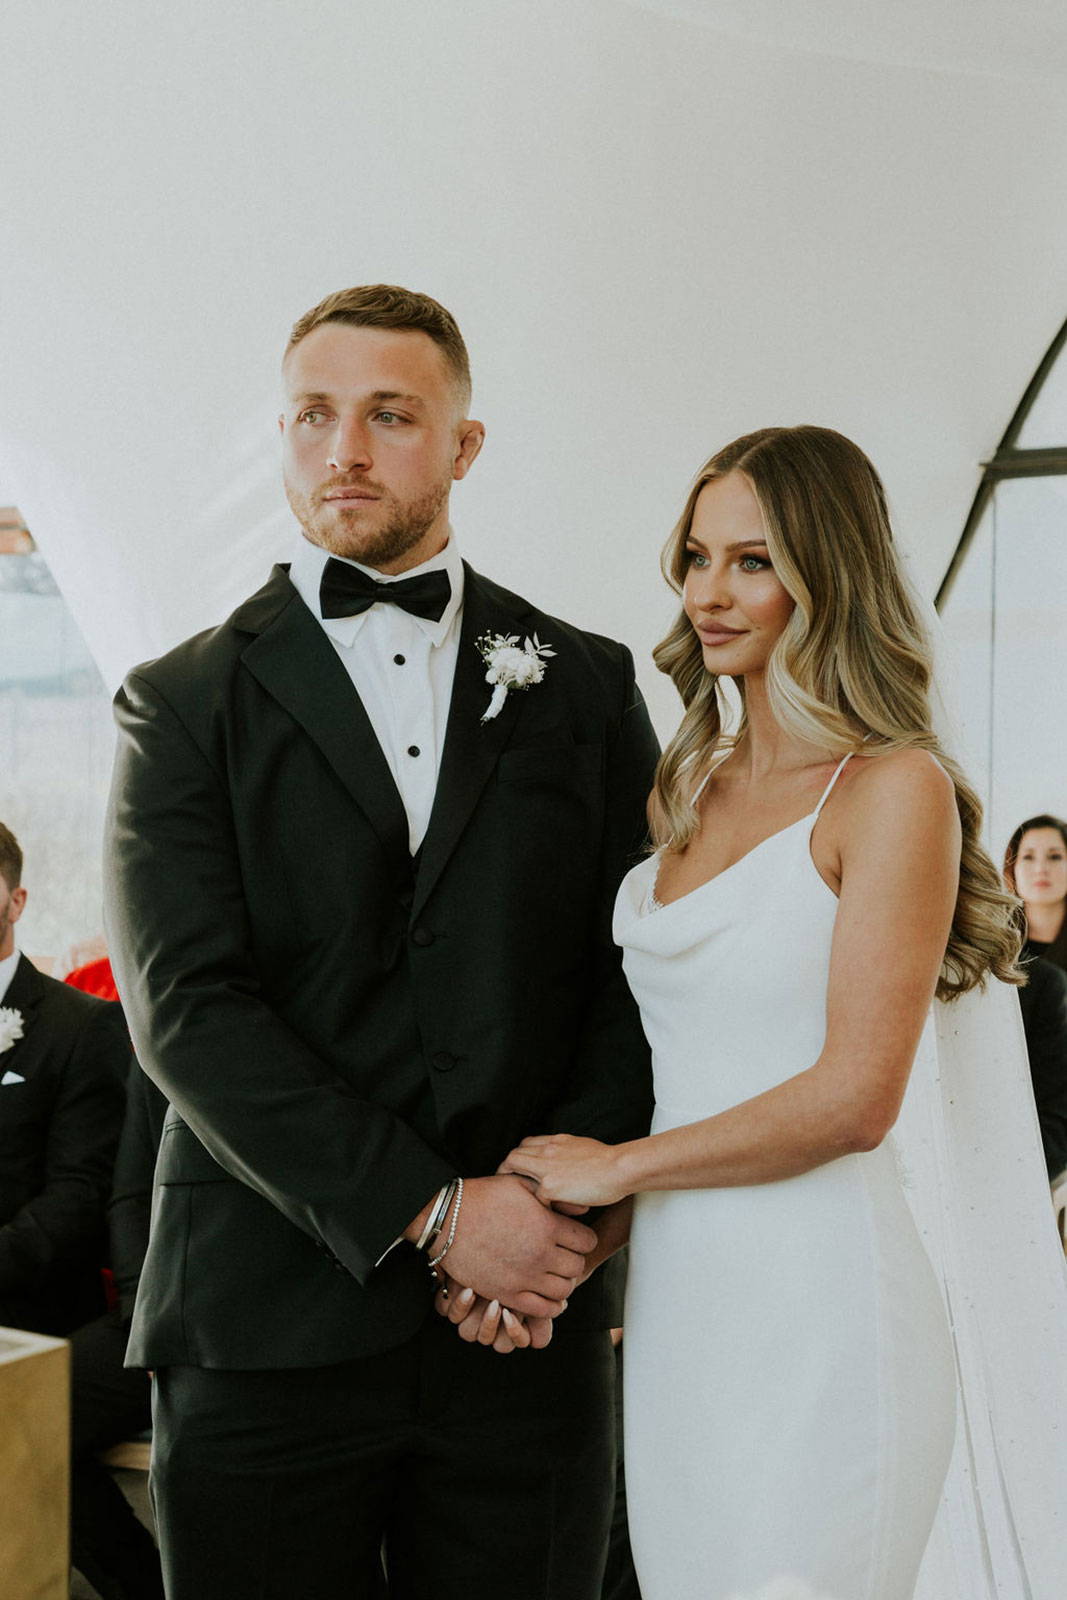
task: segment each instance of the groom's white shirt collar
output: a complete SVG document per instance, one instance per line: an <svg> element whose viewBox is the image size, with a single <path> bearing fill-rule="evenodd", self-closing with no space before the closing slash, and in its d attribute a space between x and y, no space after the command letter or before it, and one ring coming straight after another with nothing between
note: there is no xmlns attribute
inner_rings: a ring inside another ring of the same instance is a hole
<svg viewBox="0 0 1067 1600"><path fill-rule="evenodd" d="M301 531L297 536L289 573L290 579L305 603L330 637L346 648L351 646L363 627L373 607L352 617L322 618L319 596L322 573L331 553L311 542ZM442 550L425 562L400 574L390 575L343 557L333 558L357 568L378 581L386 584L437 570L446 570L452 585L450 599L439 620L411 617L434 647L440 647L448 637L457 614L462 606L465 574L457 544L450 527L448 541Z"/></svg>

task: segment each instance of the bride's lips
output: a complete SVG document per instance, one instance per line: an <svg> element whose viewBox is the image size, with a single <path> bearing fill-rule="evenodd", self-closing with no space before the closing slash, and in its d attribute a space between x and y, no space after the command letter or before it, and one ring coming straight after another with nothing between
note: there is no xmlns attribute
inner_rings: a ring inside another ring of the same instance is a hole
<svg viewBox="0 0 1067 1600"><path fill-rule="evenodd" d="M702 644L715 646L728 643L743 636L745 630L731 629L721 625L698 626L697 632Z"/></svg>

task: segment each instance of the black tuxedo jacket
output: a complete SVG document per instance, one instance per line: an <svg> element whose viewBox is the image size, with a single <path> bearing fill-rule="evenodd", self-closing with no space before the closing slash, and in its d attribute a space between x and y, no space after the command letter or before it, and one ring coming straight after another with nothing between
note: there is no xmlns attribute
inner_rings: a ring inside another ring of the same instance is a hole
<svg viewBox="0 0 1067 1600"><path fill-rule="evenodd" d="M408 1338L431 1309L426 1264L404 1243L375 1265L420 1208L451 1176L489 1174L518 1139L539 1129L583 1132L615 1142L646 1130L651 1106L649 1055L609 932L616 884L642 848L656 744L625 648L562 623L467 569L461 639L435 805L424 844L412 863L404 807L363 707L334 648L279 567L267 584L224 624L133 673L116 700L120 739L111 810L108 882L112 955L140 1062L171 1101L159 1158L153 1230L132 1327L131 1362L249 1368L326 1364L387 1348ZM556 651L540 684L510 695L496 720L480 722L491 692L475 641L485 633L534 634ZM611 1265L574 1297L567 1318L603 1326L619 1319L619 1265Z"/></svg>
<svg viewBox="0 0 1067 1600"><path fill-rule="evenodd" d="M106 1255L103 1221L124 1105L124 1083L131 1051L121 1006L86 995L41 973L23 955L1 1005L21 1012L24 1036L0 1055L0 1192L0 1315L35 1331L64 1334L102 1309L101 1267Z"/></svg>
<svg viewBox="0 0 1067 1600"><path fill-rule="evenodd" d="M127 1080L126 1109L114 1165L114 1179L106 1218L114 1283L122 1320L128 1324L133 1315L136 1293L149 1243L154 1171L168 1105L161 1092L134 1061Z"/></svg>

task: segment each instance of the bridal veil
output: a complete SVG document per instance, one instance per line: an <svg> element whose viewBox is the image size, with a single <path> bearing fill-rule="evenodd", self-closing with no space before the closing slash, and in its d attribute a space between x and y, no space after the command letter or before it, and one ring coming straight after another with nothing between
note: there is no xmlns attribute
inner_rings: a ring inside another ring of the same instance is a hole
<svg viewBox="0 0 1067 1600"><path fill-rule="evenodd" d="M1053 1217L1017 996L1010 987L990 978L984 988L932 1008L894 1135L909 1203L943 1287L956 1353L960 1405L955 1450L915 1600L1054 1600L1067 1594L1067 1267ZM944 637L931 607L922 607L934 640L939 692L938 733L949 751L960 743Z"/></svg>

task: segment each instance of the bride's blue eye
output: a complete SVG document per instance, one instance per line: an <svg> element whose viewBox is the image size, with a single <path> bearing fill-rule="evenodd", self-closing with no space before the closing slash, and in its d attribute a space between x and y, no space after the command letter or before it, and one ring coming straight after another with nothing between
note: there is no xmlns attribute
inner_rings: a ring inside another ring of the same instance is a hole
<svg viewBox="0 0 1067 1600"><path fill-rule="evenodd" d="M700 569L707 565L707 558L703 552L689 548L687 548L685 554L687 565L696 567Z"/></svg>
<svg viewBox="0 0 1067 1600"><path fill-rule="evenodd" d="M743 571L753 573L767 569L770 565L769 560L749 554L739 558L739 565Z"/></svg>

